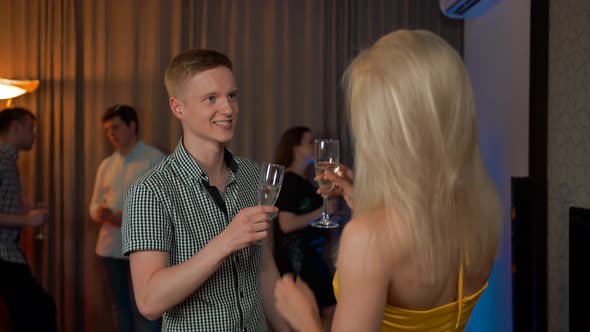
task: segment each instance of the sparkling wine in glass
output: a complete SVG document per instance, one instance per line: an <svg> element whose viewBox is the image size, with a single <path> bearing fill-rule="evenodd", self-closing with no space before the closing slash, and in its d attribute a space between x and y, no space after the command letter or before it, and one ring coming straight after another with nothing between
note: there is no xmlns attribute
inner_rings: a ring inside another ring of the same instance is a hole
<svg viewBox="0 0 590 332"><path fill-rule="evenodd" d="M258 187L258 201L259 205L265 205L274 206L280 192L284 174L284 166L276 164L268 163L263 163L260 171Z"/></svg>
<svg viewBox="0 0 590 332"><path fill-rule="evenodd" d="M274 206L275 203L279 195L281 189L285 168L281 165L269 163L263 163L260 171L258 185L258 204L263 205ZM265 242L262 240L255 242L259 245Z"/></svg>
<svg viewBox="0 0 590 332"><path fill-rule="evenodd" d="M339 169L340 153L340 147L339 140L335 139L323 139L314 141L315 170L318 181L319 188L324 198L324 210L321 219L311 224L312 226L320 228L335 228L340 225L331 220L327 210L327 196L330 194L334 187L334 183L325 178L325 174L328 172L336 173Z"/></svg>

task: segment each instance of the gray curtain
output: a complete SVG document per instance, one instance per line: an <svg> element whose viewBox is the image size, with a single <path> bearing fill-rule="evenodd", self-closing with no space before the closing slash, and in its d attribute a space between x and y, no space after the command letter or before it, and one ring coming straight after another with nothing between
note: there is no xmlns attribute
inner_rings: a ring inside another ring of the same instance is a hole
<svg viewBox="0 0 590 332"><path fill-rule="evenodd" d="M23 243L36 275L58 303L60 328L64 331L112 331L110 311L94 256L94 248L98 227L86 215L97 165L112 151L107 141L100 120L102 112L113 103L128 103L139 110L141 131L145 141L170 153L182 135L180 125L169 113L167 97L163 83L163 72L171 57L182 50L193 47L213 48L228 54L234 61L240 96L240 114L235 137L230 147L236 153L261 162L272 160L275 146L282 132L290 126L309 125L316 137L341 138L344 162L351 164L353 156L340 85L341 75L351 59L385 33L401 28L424 28L439 33L461 52L463 35L462 22L443 19L435 0L218 0L210 1L168 0L110 0L94 1L72 0L0 0L0 77L41 79L41 85L36 93L16 99L14 104L32 109L38 116L37 143L32 152L21 154L20 165L27 192L34 200L48 202L52 213L46 241L34 241L30 230L25 233Z"/></svg>

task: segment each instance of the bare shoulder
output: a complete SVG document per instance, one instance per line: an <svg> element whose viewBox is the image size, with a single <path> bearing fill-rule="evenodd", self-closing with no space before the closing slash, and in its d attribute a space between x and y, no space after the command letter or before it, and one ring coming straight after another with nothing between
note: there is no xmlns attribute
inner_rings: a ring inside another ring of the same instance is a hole
<svg viewBox="0 0 590 332"><path fill-rule="evenodd" d="M371 225L368 216L362 216L358 217L355 217L349 221L342 232L340 247L341 251L349 246L357 248L365 247L370 245L376 234L374 225Z"/></svg>
<svg viewBox="0 0 590 332"><path fill-rule="evenodd" d="M371 216L363 217L355 216L345 227L341 236L337 267L338 273L338 303L331 330L342 331L376 331L380 329L387 300L388 288L391 271L389 264L384 263L383 253L381 250L379 229Z"/></svg>
<svg viewBox="0 0 590 332"><path fill-rule="evenodd" d="M341 265L356 262L357 267L363 266L368 269L375 268L384 274L388 275L392 266L407 253L403 233L397 225L398 220L386 220L385 213L379 212L368 215L356 216L348 223L343 231L340 242L338 261L338 270Z"/></svg>
<svg viewBox="0 0 590 332"><path fill-rule="evenodd" d="M349 232L367 240L373 241L375 246L379 246L383 250L392 249L397 252L401 250L405 251L410 242L408 230L405 224L397 214L393 213L387 214L381 210L370 214L356 217L351 221L347 227Z"/></svg>

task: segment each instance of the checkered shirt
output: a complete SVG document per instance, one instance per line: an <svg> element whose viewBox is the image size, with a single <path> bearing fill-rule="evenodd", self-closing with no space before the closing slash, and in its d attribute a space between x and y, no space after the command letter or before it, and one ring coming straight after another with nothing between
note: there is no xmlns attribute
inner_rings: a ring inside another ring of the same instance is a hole
<svg viewBox="0 0 590 332"><path fill-rule="evenodd" d="M0 142L0 213L16 215L21 214L21 207L20 198L21 188L19 172L17 166L18 152L14 147L4 142ZM0 261L27 264L27 260L19 245L22 229L22 227L8 227L0 226Z"/></svg>
<svg viewBox="0 0 590 332"><path fill-rule="evenodd" d="M177 265L189 259L225 229L240 210L257 204L257 184L259 167L255 162L235 156L225 149L225 162L230 172L225 192L221 193L214 187L210 187L207 173L193 160L184 147L181 139L175 151L144 176L128 191L123 216L123 250L126 255L134 251L156 250L170 252L169 266ZM170 331L266 331L266 323L262 303L262 290L260 277L262 265L263 244L255 243L233 254L225 260L217 271L190 296L163 316L163 330Z"/></svg>

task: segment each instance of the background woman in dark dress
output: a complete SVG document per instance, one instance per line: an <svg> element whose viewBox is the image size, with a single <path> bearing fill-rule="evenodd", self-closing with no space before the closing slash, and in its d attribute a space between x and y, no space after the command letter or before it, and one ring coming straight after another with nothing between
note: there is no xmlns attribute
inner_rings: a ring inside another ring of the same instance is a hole
<svg viewBox="0 0 590 332"><path fill-rule="evenodd" d="M333 293L331 270L324 258L323 249L329 230L314 228L308 224L321 216L323 203L322 198L316 192L317 188L314 184L306 175L306 170L313 159L313 135L308 127L293 127L284 132L277 147L275 163L286 166L281 192L275 206L279 207L279 220L275 227L275 257L278 269L281 274L289 272L294 273L305 281L313 291L321 311L324 328L328 331L333 316L336 300ZM329 209L333 207L331 202Z"/></svg>

